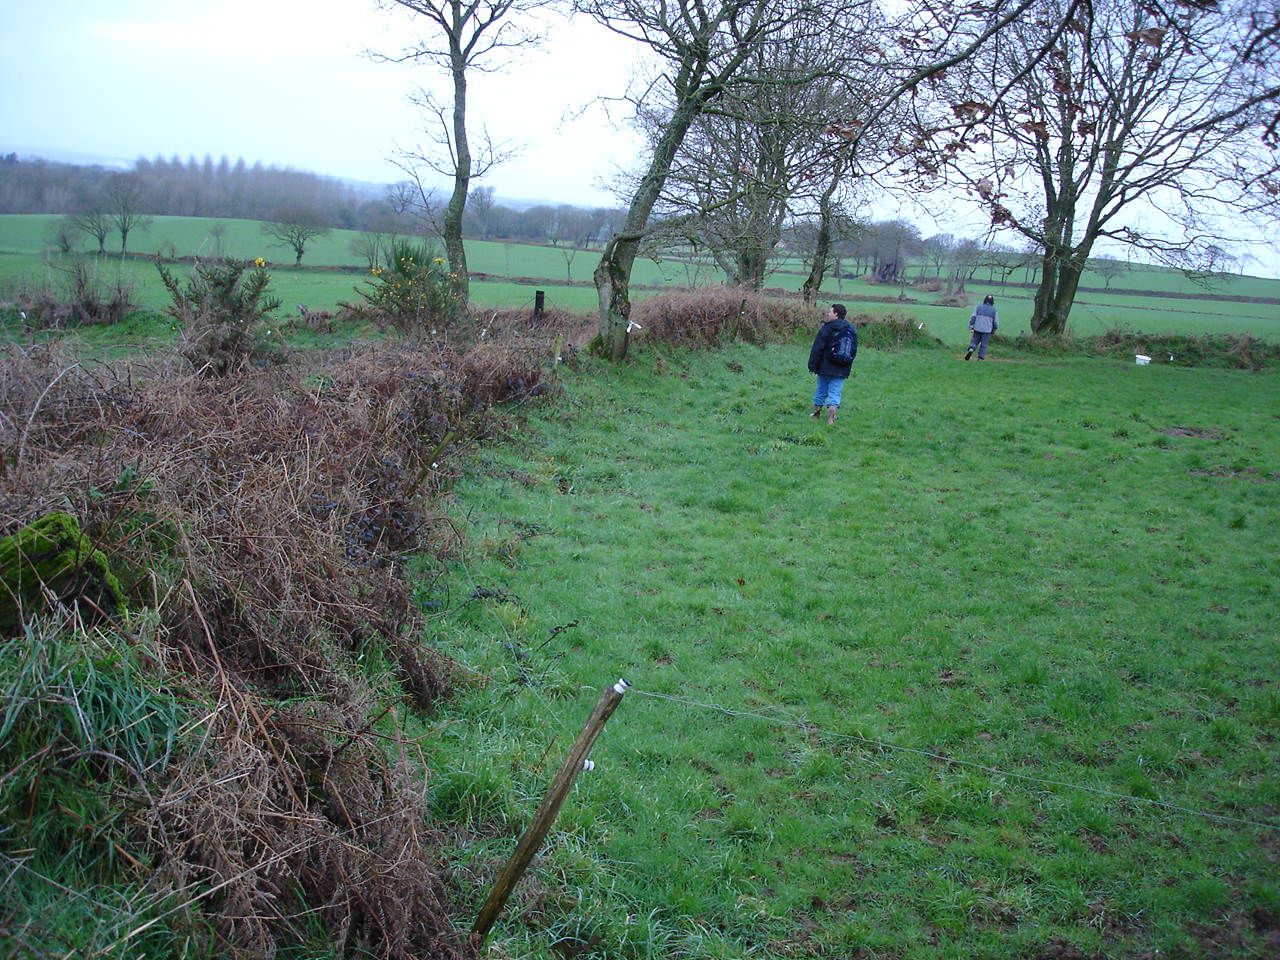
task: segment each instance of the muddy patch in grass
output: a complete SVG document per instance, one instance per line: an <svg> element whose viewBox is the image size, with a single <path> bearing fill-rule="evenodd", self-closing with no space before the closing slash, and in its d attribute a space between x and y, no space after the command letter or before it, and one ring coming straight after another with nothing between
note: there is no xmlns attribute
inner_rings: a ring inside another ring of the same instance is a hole
<svg viewBox="0 0 1280 960"><path fill-rule="evenodd" d="M1188 437L1219 440L1228 438L1227 432L1214 428L1205 428L1177 425L1157 431L1168 436L1183 437Z"/></svg>

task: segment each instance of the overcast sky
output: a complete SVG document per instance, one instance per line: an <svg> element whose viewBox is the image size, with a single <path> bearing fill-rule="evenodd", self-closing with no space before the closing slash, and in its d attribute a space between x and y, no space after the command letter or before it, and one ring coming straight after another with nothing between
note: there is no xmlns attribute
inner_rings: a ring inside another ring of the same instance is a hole
<svg viewBox="0 0 1280 960"><path fill-rule="evenodd" d="M220 156L381 183L401 178L388 159L399 148L422 142L421 117L407 99L418 83L448 95L445 74L431 67L374 63L363 52L369 49L396 52L416 28L407 14L379 12L373 0L39 0L28 4L0 0L0 148L21 153L59 151L131 162L140 156ZM471 115L497 138L524 145L521 154L485 179L501 196L593 204L612 202L601 185L637 148L632 135L597 108L575 117L598 96L622 93L631 71L635 48L582 18L572 23L557 22L547 45L496 73L471 78Z"/></svg>
<svg viewBox="0 0 1280 960"><path fill-rule="evenodd" d="M424 142L421 113L407 99L419 84L448 98L447 78L439 68L373 62L365 50L396 52L424 26L403 12L379 11L373 0L0 0L0 150L79 161L105 157L126 165L141 156L223 157L385 184L403 176L388 160L400 149ZM493 186L500 198L599 205L617 202L606 186L620 168L630 167L641 143L624 125L624 110L610 118L597 101L624 93L635 68L636 46L583 19L550 23L548 42L493 73L471 76L471 126L483 121L495 138L522 146L518 156L492 171L480 184ZM926 235L943 230L965 237L982 237L987 223L975 206L941 202L934 196L925 205L880 203L870 212L877 218L902 216L919 224ZM1280 255L1256 236L1235 251L1248 256L1246 271L1280 277Z"/></svg>

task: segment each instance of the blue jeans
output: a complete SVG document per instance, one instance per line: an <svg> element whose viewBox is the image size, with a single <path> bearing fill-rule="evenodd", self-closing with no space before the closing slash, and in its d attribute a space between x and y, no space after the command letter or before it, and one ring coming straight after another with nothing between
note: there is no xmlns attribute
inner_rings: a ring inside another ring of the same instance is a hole
<svg viewBox="0 0 1280 960"><path fill-rule="evenodd" d="M983 332L973 331L968 351L971 352L976 349L980 359L985 359L985 355L987 347L992 335L990 332Z"/></svg>
<svg viewBox="0 0 1280 960"><path fill-rule="evenodd" d="M814 394L813 403L815 407L840 407L845 378L818 375L816 389Z"/></svg>

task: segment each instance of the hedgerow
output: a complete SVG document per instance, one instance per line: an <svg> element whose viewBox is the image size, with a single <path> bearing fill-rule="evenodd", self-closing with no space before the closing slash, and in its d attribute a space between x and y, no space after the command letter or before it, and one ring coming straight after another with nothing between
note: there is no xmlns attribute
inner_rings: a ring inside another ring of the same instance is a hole
<svg viewBox="0 0 1280 960"><path fill-rule="evenodd" d="M0 537L14 537L53 512L69 515L121 586L123 609L107 609L73 576L51 591L3 597L15 625L0 643L0 681L6 685L5 729L24 749L0 751L0 856L17 863L32 832L55 839L24 872L6 869L0 927L25 930L32 953L138 949L132 928L190 938L237 957L272 958L281 944L305 941L318 922L333 951L389 957L459 955L425 798L427 766L417 747L400 736L396 717L403 708L429 714L452 689L452 664L423 643L421 611L402 572L410 556L430 574L465 538L439 506L469 442L501 424L495 406L548 392L545 365L564 331L553 324L519 345L486 341L468 350L441 343L373 347L266 369L231 367L217 381L201 375L176 356L120 365L86 365L52 347L10 348L0 356L0 432L6 454L0 477ZM89 941L77 937L57 903L33 891L91 882L118 891L118 908ZM94 876L84 877L75 830L89 828L98 839ZM162 752L130 746L142 735Z"/></svg>

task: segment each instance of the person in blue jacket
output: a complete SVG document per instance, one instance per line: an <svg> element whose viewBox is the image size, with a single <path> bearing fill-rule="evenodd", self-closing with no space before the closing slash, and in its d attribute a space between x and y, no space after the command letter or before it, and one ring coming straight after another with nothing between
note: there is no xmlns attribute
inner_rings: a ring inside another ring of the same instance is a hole
<svg viewBox="0 0 1280 960"><path fill-rule="evenodd" d="M964 356L965 361L970 360L976 348L979 360L984 360L988 344L992 335L998 328L997 310L994 305L994 297L988 294L976 308L969 322L969 328L972 333L970 344Z"/></svg>
<svg viewBox="0 0 1280 960"><path fill-rule="evenodd" d="M852 363L857 351L856 329L846 319L847 311L843 304L836 303L831 306L828 318L817 331L809 356L808 368L817 378L811 417L817 418L826 407L828 425L834 424L841 403L844 382L850 374Z"/></svg>

